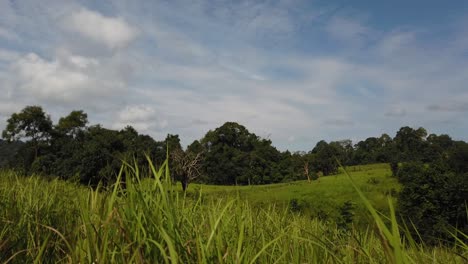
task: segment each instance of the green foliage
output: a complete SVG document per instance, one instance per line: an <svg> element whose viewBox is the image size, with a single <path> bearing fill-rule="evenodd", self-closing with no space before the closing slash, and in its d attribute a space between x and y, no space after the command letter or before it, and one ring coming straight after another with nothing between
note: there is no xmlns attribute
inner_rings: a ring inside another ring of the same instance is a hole
<svg viewBox="0 0 468 264"><path fill-rule="evenodd" d="M386 134L382 134L379 138L374 137L370 137L362 141L358 142L355 146L354 155L351 164L367 164L374 163L387 162L391 161L394 157L396 153L394 140L390 136ZM344 163L342 164L349 165Z"/></svg>
<svg viewBox="0 0 468 264"><path fill-rule="evenodd" d="M355 205L351 201L347 200L339 209L339 213L340 212L337 224L338 229L347 230L349 230L353 221Z"/></svg>
<svg viewBox="0 0 468 264"><path fill-rule="evenodd" d="M467 173L468 171L468 143L461 141L454 143L453 147L452 147L447 155L447 164L451 170L452 170L458 173Z"/></svg>
<svg viewBox="0 0 468 264"><path fill-rule="evenodd" d="M70 136L74 138L78 136L85 129L88 122L87 116L86 112L85 114L82 110L76 111L78 110L73 110L68 116L60 118L57 126L56 127L56 132L61 134L64 135Z"/></svg>
<svg viewBox="0 0 468 264"><path fill-rule="evenodd" d="M228 122L213 131L209 131L201 141L205 155L203 166L204 176L203 180L208 183L229 185L242 184L260 184L277 182L281 181L283 176L281 174L277 174L275 169L281 158L280 152L272 146L270 140L262 139L251 133L243 126L233 122Z"/></svg>
<svg viewBox="0 0 468 264"><path fill-rule="evenodd" d="M103 128L99 125L87 127L87 114L80 110L73 111L65 117L60 118L57 125L53 126L49 116L45 114L40 106L27 106L19 113L14 113L9 120L7 127L3 132L3 137L12 142L0 142L0 165L17 169L29 174L38 174L58 177L64 179L79 178L82 183L96 186L100 183L109 184L115 181L122 160L134 161L141 166L146 164L145 153L152 157L153 161L157 164L162 164L166 157L167 144L172 148L180 147L178 136L169 135L165 142L157 142L147 135L141 135L133 128L129 126L122 130L118 131ZM7 153L3 158L1 153ZM148 175L148 170L142 173ZM22 143L19 139L27 141Z"/></svg>
<svg viewBox="0 0 468 264"><path fill-rule="evenodd" d="M5 168L9 166L12 162L14 157L19 151L23 146L24 143L20 141L9 142L4 140L0 139L0 168Z"/></svg>
<svg viewBox="0 0 468 264"><path fill-rule="evenodd" d="M398 177L403 186L402 190L399 196L398 203L399 211L404 218L406 220L417 228L418 233L413 233L424 241L430 243L436 243L455 240L452 234L455 229L468 233L468 222L466 210L468 191L468 174L464 173L459 173L448 170L446 166L440 166L436 163L427 165L420 163L409 163L403 165L399 170Z"/></svg>
<svg viewBox="0 0 468 264"><path fill-rule="evenodd" d="M314 218L318 217L328 221L337 222L340 214L339 208L347 201L351 201L356 206L355 211L354 222L357 226L364 227L369 224L369 220L365 208L358 195L349 183L345 174L341 172L330 177L322 177L316 181L309 182L305 180L293 182L251 186L222 186L199 184L193 184L191 188L187 190L187 195L196 196L201 188L204 198L215 199L220 197L231 198L233 199L238 197L249 202L253 206L258 206L260 207L271 204L275 204L284 209L291 206L291 201L296 201L300 209L300 213L304 216ZM348 168L357 185L362 191L366 197L370 197L372 205L378 210L382 212L388 213L387 195L389 195L393 192L398 192L400 186L395 178L389 176L390 172L388 164L372 164L374 165L352 166ZM368 182L372 178L376 178L380 183L370 185Z"/></svg>
<svg viewBox="0 0 468 264"><path fill-rule="evenodd" d="M392 174L392 176L397 177L399 168L399 166L398 162L392 161L391 163L390 161L390 166Z"/></svg>
<svg viewBox="0 0 468 264"><path fill-rule="evenodd" d="M336 144L329 144L323 140L318 142L314 148L310 153L312 155L311 160L315 172L322 172L324 176L337 173L338 171L338 167L337 158L339 154L339 150Z"/></svg>
<svg viewBox="0 0 468 264"><path fill-rule="evenodd" d="M49 116L46 115L40 106L27 106L19 113L14 113L7 121L7 126L5 130L3 130L2 135L3 138L9 141L13 141L28 138L35 142L46 139L50 137L50 133L52 129L52 122Z"/></svg>
<svg viewBox="0 0 468 264"><path fill-rule="evenodd" d="M345 165L362 164L381 162L424 161L422 162L451 161L446 165L463 170L468 164L465 153L467 148L463 142L456 142L446 135L439 136L432 134L426 137L427 133L423 128L415 129L408 127L402 127L393 139L385 133L378 138L371 137L359 142L353 146L350 140L333 141L329 143L321 141L309 152L280 152L272 144L270 140L260 138L238 123L228 122L222 126L208 133L200 140L195 141L187 147L187 151L195 156L199 153L203 153L200 172L201 176L195 178L198 182L228 185L264 184L295 181L305 179L316 180L320 174L326 176L338 173L337 159ZM12 115L3 134L4 138L15 143L10 144L0 144L0 166L17 168L29 174L34 173L56 176L63 179L76 178L79 174L82 183L96 185L101 181L105 184L114 182L121 160L130 161L135 160L141 167L146 162L143 153L149 154L156 165L164 163L168 149L170 154L183 151L178 135L168 135L164 141L156 141L148 135L141 135L131 126L120 131L105 129L98 125L88 126L87 114L80 110L75 110L60 119L57 125L53 126L49 116L38 106L27 106L20 112ZM187 185L186 176L181 174L179 170L173 170L172 181L180 181ZM174 160L169 159L170 166L174 168L180 167ZM19 143L18 139L25 140L24 144Z"/></svg>
<svg viewBox="0 0 468 264"><path fill-rule="evenodd" d="M407 126L401 128L397 133L394 139L396 148L400 154L400 161L423 161L424 157L424 153L427 147L427 143L425 139L427 135L427 131L423 128L414 129Z"/></svg>

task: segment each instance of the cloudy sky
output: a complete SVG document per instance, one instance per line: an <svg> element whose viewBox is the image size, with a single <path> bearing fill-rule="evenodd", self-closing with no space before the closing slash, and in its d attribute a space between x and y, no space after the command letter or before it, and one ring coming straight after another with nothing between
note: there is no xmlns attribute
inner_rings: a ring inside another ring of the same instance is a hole
<svg viewBox="0 0 468 264"><path fill-rule="evenodd" d="M258 135L268 138L281 150L310 150L318 140L361 139L386 133L393 136L401 126L424 127L431 133L449 133L453 138L468 140L468 1L408 0L380 1L369 0L275 1L188 0L134 1L112 0L92 1L72 0L68 1L0 0L0 127L4 129L7 118L27 105L42 105L55 121L75 109L81 109L88 113L91 123L118 129L130 124L139 131L160 140L168 133L180 134L184 146L227 121L239 122Z"/></svg>

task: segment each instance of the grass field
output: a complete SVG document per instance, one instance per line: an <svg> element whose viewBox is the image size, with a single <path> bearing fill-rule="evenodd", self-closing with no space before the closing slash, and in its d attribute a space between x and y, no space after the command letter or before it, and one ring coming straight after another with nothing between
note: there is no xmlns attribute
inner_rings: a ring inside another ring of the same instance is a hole
<svg viewBox="0 0 468 264"><path fill-rule="evenodd" d="M204 196L217 198L222 197L237 197L248 202L253 205L258 205L263 206L274 203L280 206L291 206L291 201L295 201L297 211L307 216L316 217L323 219L336 219L339 213L339 209L345 202L349 201L354 205L355 221L359 224L365 224L369 222L369 215L357 192L356 192L347 176L342 171L337 175L323 177L318 180L309 182L305 180L287 183L263 185L239 186L224 186L193 184L189 185L188 192L193 195L201 192ZM388 213L388 196L395 196L400 188L399 184L395 178L391 176L391 172L388 164L375 164L371 165L366 165L354 166L347 168L347 170L358 186L369 199L374 207L380 211Z"/></svg>
<svg viewBox="0 0 468 264"><path fill-rule="evenodd" d="M153 169L154 179L140 182L138 169L127 166L121 170L121 175L134 178L134 182L128 180L124 191L119 183L108 190L94 190L70 183L36 177L22 177L10 171L0 172L0 262L15 263L231 263L465 263L467 246L461 243L450 247L429 247L402 240L395 218L386 221L376 213L369 203L361 213L373 214L371 223L365 228L352 226L347 230L340 229L333 222L311 217L305 213L295 212L279 204L288 203L294 199L302 199L312 211L314 206L323 203L327 209L349 199L359 206L367 201L358 189L354 190L350 180L343 175L325 177L313 183L301 182L263 186L232 187L189 185L190 194L186 197L168 182L168 171L163 168L157 171ZM376 165L349 169L356 183L377 207L384 206L384 192L398 187L390 176L386 165Z"/></svg>

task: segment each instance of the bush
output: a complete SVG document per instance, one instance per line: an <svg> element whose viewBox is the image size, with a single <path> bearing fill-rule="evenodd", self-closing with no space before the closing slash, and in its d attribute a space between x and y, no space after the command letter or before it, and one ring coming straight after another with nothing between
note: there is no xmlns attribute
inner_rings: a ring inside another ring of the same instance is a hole
<svg viewBox="0 0 468 264"><path fill-rule="evenodd" d="M339 211L340 213L339 218L337 222L337 225L340 230L349 230L353 221L355 205L351 201L347 200L340 208Z"/></svg>
<svg viewBox="0 0 468 264"><path fill-rule="evenodd" d="M466 205L468 194L468 175L459 174L445 170L433 164L426 166L420 163L404 164L398 174L399 180L403 184L403 188L399 196L398 203L399 210L401 214L409 223L413 223L417 229L419 234L414 233L414 238L419 236L426 242L434 244L443 241L453 241L453 236L448 232L453 232L455 227L460 230L466 233L468 228Z"/></svg>
<svg viewBox="0 0 468 264"><path fill-rule="evenodd" d="M368 184L377 185L380 183L380 180L375 177L372 177L368 179L367 182Z"/></svg>

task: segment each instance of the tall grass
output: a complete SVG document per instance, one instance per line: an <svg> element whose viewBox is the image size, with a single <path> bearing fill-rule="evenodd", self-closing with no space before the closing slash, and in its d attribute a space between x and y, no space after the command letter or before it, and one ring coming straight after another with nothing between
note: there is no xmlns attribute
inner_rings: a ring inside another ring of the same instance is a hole
<svg viewBox="0 0 468 264"><path fill-rule="evenodd" d="M141 179L139 168L135 164L124 163L117 178L117 182L110 189L92 189L56 180L49 181L36 177L25 178L9 171L0 173L0 262L11 263L226 263L455 263L463 263L463 248L456 249L443 247L427 248L418 244L403 244L392 208L389 220L382 219L369 203L368 208L375 220L376 225L365 229L352 228L346 232L337 228L335 224L305 217L273 204L260 208L254 207L239 198L204 199L202 191L194 198L173 189L170 181L168 163L156 169L149 161L152 176L151 180ZM389 221L392 227L385 226Z"/></svg>

